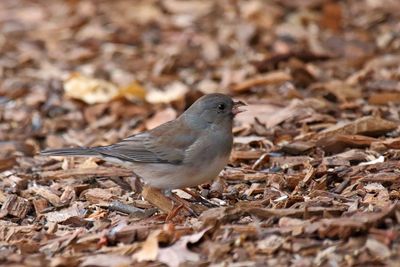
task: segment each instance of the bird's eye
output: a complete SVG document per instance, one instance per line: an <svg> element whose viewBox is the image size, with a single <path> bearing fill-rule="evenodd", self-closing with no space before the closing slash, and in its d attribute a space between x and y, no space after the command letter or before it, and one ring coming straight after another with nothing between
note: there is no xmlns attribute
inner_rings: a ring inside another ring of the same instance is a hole
<svg viewBox="0 0 400 267"><path fill-rule="evenodd" d="M225 108L225 104L222 103L218 105L218 109L220 110L224 110Z"/></svg>

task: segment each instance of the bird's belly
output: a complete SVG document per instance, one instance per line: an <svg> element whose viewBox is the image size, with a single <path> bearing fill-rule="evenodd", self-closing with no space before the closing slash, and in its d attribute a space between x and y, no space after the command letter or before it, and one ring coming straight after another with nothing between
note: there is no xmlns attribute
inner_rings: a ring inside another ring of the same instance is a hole
<svg viewBox="0 0 400 267"><path fill-rule="evenodd" d="M144 182L150 186L161 189L175 189L195 186L204 183L213 179L216 177L228 162L228 157L221 157L211 162L197 162L193 164L174 165L170 164L147 163L145 164L135 163L133 167L133 171L142 178Z"/></svg>

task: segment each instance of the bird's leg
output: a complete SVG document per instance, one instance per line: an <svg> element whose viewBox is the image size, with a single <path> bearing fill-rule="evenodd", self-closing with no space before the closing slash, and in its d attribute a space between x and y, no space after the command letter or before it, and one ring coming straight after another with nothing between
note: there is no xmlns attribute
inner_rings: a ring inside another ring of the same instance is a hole
<svg viewBox="0 0 400 267"><path fill-rule="evenodd" d="M197 217L201 214L199 214L194 210L193 210L187 202L176 195L174 193L171 197L171 199L172 199L176 202L183 206L183 208L187 210L190 214L191 215L195 217Z"/></svg>
<svg viewBox="0 0 400 267"><path fill-rule="evenodd" d="M192 216L198 217L199 215L198 213L193 210L187 202L179 197L170 190L164 190L164 195L171 199L173 202L179 204L179 209L183 208L189 212ZM183 207L180 207L181 205Z"/></svg>
<svg viewBox="0 0 400 267"><path fill-rule="evenodd" d="M198 193L186 188L183 189L183 191L189 194L197 201L198 201L204 205L208 207L217 207L219 206L215 204L204 197L200 194L198 194Z"/></svg>
<svg viewBox="0 0 400 267"><path fill-rule="evenodd" d="M163 194L167 197L171 197L172 195L173 194L171 189L166 189L162 190Z"/></svg>
<svg viewBox="0 0 400 267"><path fill-rule="evenodd" d="M168 213L166 218L165 220L166 222L170 222L178 213L184 206L183 205L183 204L178 205L180 206L174 206L174 208Z"/></svg>

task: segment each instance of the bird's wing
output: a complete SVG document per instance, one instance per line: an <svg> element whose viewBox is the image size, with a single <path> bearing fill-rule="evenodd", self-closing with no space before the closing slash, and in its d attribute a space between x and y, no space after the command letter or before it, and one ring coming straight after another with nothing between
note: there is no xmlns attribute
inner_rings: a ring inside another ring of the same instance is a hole
<svg viewBox="0 0 400 267"><path fill-rule="evenodd" d="M168 122L150 131L131 136L115 144L109 146L93 148L99 153L106 157L113 157L125 161L149 163L162 163L179 164L183 162L186 152L190 147L198 139L198 132L192 130L185 126L185 124L178 120Z"/></svg>

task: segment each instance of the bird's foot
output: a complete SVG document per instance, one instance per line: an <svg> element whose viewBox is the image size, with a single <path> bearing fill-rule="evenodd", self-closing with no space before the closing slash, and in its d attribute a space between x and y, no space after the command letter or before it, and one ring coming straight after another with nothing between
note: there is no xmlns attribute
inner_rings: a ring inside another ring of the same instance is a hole
<svg viewBox="0 0 400 267"><path fill-rule="evenodd" d="M166 218L165 221L166 222L171 222L173 218L175 218L179 212L184 206L185 205L181 204L177 206L173 206L175 207L168 213Z"/></svg>
<svg viewBox="0 0 400 267"><path fill-rule="evenodd" d="M195 217L198 217L200 214L193 209L190 204L183 199L173 193L168 197L174 201L174 203L179 203L180 205L178 206L180 206L189 212L189 214Z"/></svg>
<svg viewBox="0 0 400 267"><path fill-rule="evenodd" d="M173 194L171 189L166 189L162 190L163 194L167 197L171 197L172 195Z"/></svg>
<svg viewBox="0 0 400 267"><path fill-rule="evenodd" d="M192 196L195 200L199 202L205 206L210 208L217 207L219 206L210 201L198 193L193 191L189 189L184 188L182 190Z"/></svg>

